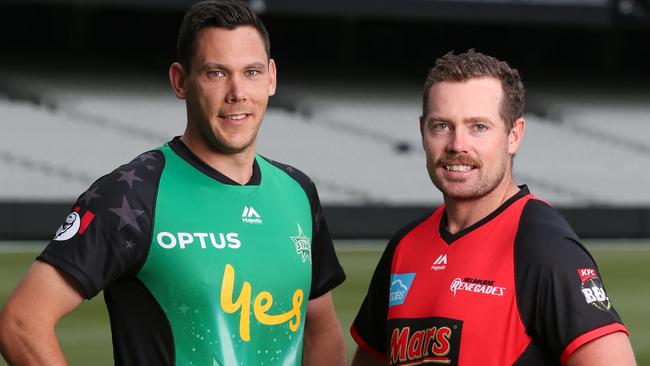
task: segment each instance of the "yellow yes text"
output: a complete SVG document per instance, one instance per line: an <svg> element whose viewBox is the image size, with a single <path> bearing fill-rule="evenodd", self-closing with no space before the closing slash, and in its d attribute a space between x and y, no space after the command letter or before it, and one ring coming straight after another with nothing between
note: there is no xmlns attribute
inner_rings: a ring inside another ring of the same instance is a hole
<svg viewBox="0 0 650 366"><path fill-rule="evenodd" d="M233 301L234 282L235 270L230 264L226 264L221 287L220 302L222 308L225 312L230 314L240 310L240 338L246 342L250 341L250 310L252 294L252 287L250 283L245 280L237 298ZM271 293L263 291L256 295L253 304L253 312L257 320L261 323L267 325L277 325L289 321L289 328L295 333L299 327L301 314L300 310L304 297L302 289L296 289L292 298L292 309L287 312L275 315L266 314L273 304L273 297Z"/></svg>

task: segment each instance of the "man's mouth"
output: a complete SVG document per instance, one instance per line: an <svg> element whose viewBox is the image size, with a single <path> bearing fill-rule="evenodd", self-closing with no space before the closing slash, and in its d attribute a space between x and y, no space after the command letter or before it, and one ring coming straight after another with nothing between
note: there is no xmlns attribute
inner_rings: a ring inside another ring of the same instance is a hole
<svg viewBox="0 0 650 366"><path fill-rule="evenodd" d="M221 114L218 116L225 119L236 120L242 120L248 116L248 114L244 113L240 113L242 114Z"/></svg>
<svg viewBox="0 0 650 366"><path fill-rule="evenodd" d="M444 165L444 168L448 171L461 172L465 172L469 171L474 168L473 167L469 165L461 165L456 164L452 165Z"/></svg>

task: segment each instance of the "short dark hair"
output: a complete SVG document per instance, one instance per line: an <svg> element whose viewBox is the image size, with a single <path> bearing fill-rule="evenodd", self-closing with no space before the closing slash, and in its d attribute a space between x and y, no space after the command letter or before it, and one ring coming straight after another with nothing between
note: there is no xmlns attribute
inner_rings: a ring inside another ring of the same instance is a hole
<svg viewBox="0 0 650 366"><path fill-rule="evenodd" d="M195 51L195 47L196 37L200 30L206 27L221 27L231 30L241 26L251 26L255 28L261 36L264 43L267 56L270 57L270 41L268 33L265 27L260 19L246 2L234 0L208 0L197 3L190 7L185 15L179 31L177 42L177 54L178 60L186 71L190 70L191 64Z"/></svg>
<svg viewBox="0 0 650 366"><path fill-rule="evenodd" d="M464 53L456 55L452 51L437 59L434 67L429 70L424 86L423 107L423 117L427 112L427 106L431 88L435 83L446 81L459 82L474 78L487 77L494 77L501 82L503 93L503 98L499 113L506 123L507 131L511 129L514 122L523 115L525 93L523 84L517 70L512 68L505 62L471 49Z"/></svg>

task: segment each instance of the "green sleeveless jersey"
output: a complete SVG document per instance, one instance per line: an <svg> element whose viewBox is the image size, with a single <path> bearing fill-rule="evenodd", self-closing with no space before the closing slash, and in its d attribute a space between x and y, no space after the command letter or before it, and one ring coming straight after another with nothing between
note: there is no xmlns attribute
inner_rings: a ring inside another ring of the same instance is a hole
<svg viewBox="0 0 650 366"><path fill-rule="evenodd" d="M161 148L144 154L97 181L80 197L53 240L39 258L60 268L78 280L89 298L104 289L112 327L116 364L188 365L301 365L304 324L308 300L323 294L342 282L345 276L336 258L313 184L306 176L294 168L256 156L253 176L248 185L239 185L199 161L177 137Z"/></svg>

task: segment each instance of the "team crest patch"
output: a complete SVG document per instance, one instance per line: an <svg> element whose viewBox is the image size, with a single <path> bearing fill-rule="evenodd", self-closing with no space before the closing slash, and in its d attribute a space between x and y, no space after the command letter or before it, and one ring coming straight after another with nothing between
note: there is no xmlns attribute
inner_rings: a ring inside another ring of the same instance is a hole
<svg viewBox="0 0 650 366"><path fill-rule="evenodd" d="M79 231L81 218L77 212L72 212L66 217L64 222L58 229L53 239L53 240L58 241L63 241L67 240L71 238Z"/></svg>
<svg viewBox="0 0 650 366"><path fill-rule="evenodd" d="M402 274L391 274L390 285L389 307L403 304L410 289L412 283L416 274L417 273L404 273Z"/></svg>
<svg viewBox="0 0 650 366"><path fill-rule="evenodd" d="M92 212L88 211L82 216L79 215L80 207L76 207L66 218L63 223L58 229L53 239L55 241L65 241L73 237L78 233L82 235L92 221L95 215Z"/></svg>
<svg viewBox="0 0 650 366"><path fill-rule="evenodd" d="M581 290L586 302L598 309L604 311L609 311L611 308L611 304L607 296L597 272L594 268L583 268L577 270L579 276L581 281Z"/></svg>
<svg viewBox="0 0 650 366"><path fill-rule="evenodd" d="M298 235L290 237L296 248L296 252L300 255L303 263L304 263L308 258L311 264L311 238L307 237L304 233L300 225L298 223Z"/></svg>

